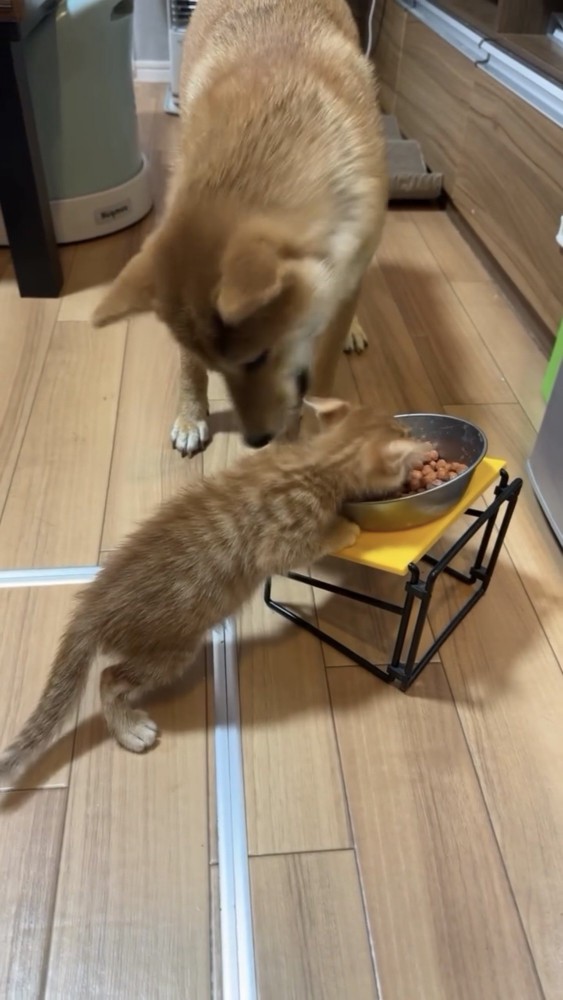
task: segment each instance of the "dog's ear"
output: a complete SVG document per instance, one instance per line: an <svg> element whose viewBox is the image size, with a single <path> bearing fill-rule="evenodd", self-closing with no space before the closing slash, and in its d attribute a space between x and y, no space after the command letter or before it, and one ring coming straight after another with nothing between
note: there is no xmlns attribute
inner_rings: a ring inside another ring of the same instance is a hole
<svg viewBox="0 0 563 1000"><path fill-rule="evenodd" d="M287 250L283 236L272 227L263 223L259 226L248 224L242 226L236 231L227 244L221 263L221 274L217 295L217 309L223 321L230 325L236 325L249 317L259 309L275 300L286 286L291 276L291 270L288 265Z"/></svg>
<svg viewBox="0 0 563 1000"><path fill-rule="evenodd" d="M351 405L346 401L334 398L323 398L309 396L304 398L303 403L308 407L313 410L321 426L327 428L343 420L351 412Z"/></svg>
<svg viewBox="0 0 563 1000"><path fill-rule="evenodd" d="M94 326L101 327L135 313L147 312L153 309L155 300L154 265L152 249L149 243L137 255L132 258L113 282L94 312L92 322Z"/></svg>

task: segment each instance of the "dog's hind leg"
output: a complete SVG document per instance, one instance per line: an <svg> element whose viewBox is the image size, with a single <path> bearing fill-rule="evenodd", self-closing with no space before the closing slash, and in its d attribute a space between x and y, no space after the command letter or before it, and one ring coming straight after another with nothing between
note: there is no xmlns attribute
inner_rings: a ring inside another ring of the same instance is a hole
<svg viewBox="0 0 563 1000"><path fill-rule="evenodd" d="M180 347L180 387L179 412L171 431L172 446L184 456L192 456L205 449L211 438L208 421L208 404L207 389L208 379L207 370L195 356L184 347Z"/></svg>
<svg viewBox="0 0 563 1000"><path fill-rule="evenodd" d="M350 328L344 342L343 349L345 353L353 353L360 354L368 347L368 338L359 321L355 314Z"/></svg>
<svg viewBox="0 0 563 1000"><path fill-rule="evenodd" d="M326 330L316 341L309 393L310 396L328 397L333 394L336 371L341 355L342 350L348 350L347 343L352 330L355 329L355 313L360 291L359 286L354 293L341 304L336 314ZM306 407L302 410L299 431L301 436L310 436L316 434L319 429L318 420L310 408Z"/></svg>
<svg viewBox="0 0 563 1000"><path fill-rule="evenodd" d="M342 350L348 350L348 341L353 331L359 329L355 315L360 292L359 285L352 295L342 303L327 329L318 339L315 345L315 352L310 391L310 395L325 397L332 395L336 370ZM364 347L367 342L362 330L361 335L364 340Z"/></svg>

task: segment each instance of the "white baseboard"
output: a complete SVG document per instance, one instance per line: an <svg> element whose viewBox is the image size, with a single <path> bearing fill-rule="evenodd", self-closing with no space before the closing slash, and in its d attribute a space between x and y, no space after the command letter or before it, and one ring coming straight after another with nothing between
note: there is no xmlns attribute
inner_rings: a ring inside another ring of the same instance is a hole
<svg viewBox="0 0 563 1000"><path fill-rule="evenodd" d="M168 83L170 80L170 60L140 60L138 59L134 61L134 69L135 79L140 82L161 82Z"/></svg>

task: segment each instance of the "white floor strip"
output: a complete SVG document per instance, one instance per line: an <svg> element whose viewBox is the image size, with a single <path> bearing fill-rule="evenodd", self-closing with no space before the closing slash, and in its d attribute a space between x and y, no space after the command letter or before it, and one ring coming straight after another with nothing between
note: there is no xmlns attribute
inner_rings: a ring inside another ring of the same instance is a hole
<svg viewBox="0 0 563 1000"><path fill-rule="evenodd" d="M213 646L215 712L215 761L221 922L222 982L223 1000L257 1000L257 994L248 857L240 718L237 656L236 651L236 630L232 620L228 620L212 632ZM0 588L29 587L61 585L78 585L90 583L101 569L96 566L0 570Z"/></svg>
<svg viewBox="0 0 563 1000"><path fill-rule="evenodd" d="M242 745L241 732L236 630L233 622L229 620L225 624L227 700L229 727L229 745L233 848L235 879L237 938L239 957L239 978L241 986L241 997L250 1000L254 1000L256 992L254 945L249 873Z"/></svg>
<svg viewBox="0 0 563 1000"><path fill-rule="evenodd" d="M213 647L215 710L215 755L221 922L221 944L223 975L223 1000L256 1000L257 995L248 860L240 721L236 633L233 621L229 620L213 631Z"/></svg>
<svg viewBox="0 0 563 1000"><path fill-rule="evenodd" d="M0 588L29 587L55 585L79 585L89 583L98 574L100 567L95 566L84 566L80 567L68 567L0 570Z"/></svg>

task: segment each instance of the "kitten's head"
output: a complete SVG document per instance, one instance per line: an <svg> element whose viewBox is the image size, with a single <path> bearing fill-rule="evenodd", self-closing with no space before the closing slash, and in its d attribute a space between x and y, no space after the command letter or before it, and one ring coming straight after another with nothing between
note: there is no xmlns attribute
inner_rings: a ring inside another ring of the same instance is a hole
<svg viewBox="0 0 563 1000"><path fill-rule="evenodd" d="M405 427L393 418L383 417L368 406L352 406L347 402L336 399L321 399L308 397L304 402L315 411L321 433L318 446L326 450L327 459L341 468L345 486L349 485L350 495L377 494L385 495L398 491L416 465L422 461L424 453L431 447L428 443L414 440Z"/></svg>

